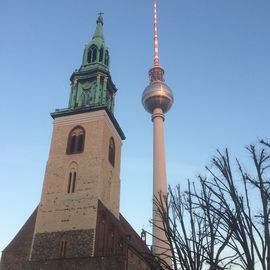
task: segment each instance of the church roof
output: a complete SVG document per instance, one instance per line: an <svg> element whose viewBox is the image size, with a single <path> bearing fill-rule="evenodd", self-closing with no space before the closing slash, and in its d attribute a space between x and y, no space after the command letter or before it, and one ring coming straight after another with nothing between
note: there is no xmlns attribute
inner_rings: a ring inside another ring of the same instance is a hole
<svg viewBox="0 0 270 270"><path fill-rule="evenodd" d="M98 217L102 211L107 217L107 223L109 223L115 227L120 234L126 238L128 246L133 248L133 250L137 251L138 254L142 256L142 255L147 254L147 255L152 254L147 245L146 244L137 233L129 223L123 216L120 212L119 219L99 200L98 209L98 213L99 211Z"/></svg>
<svg viewBox="0 0 270 270"><path fill-rule="evenodd" d="M130 247L131 246L141 253L148 254L150 254L151 253L149 249L146 244L137 233L124 217L120 214L120 223L126 235L130 236L129 243Z"/></svg>
<svg viewBox="0 0 270 270"><path fill-rule="evenodd" d="M17 234L9 244L3 251L3 255L2 258L10 260L10 258L13 262L17 261L21 261L29 258L29 257L34 231L38 207L37 207Z"/></svg>

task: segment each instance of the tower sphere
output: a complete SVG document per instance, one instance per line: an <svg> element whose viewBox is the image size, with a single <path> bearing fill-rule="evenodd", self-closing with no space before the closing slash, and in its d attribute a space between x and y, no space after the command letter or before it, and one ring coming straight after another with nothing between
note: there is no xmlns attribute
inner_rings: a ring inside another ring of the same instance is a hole
<svg viewBox="0 0 270 270"><path fill-rule="evenodd" d="M164 71L162 67L160 66L154 66L149 72L150 82L151 83L147 86L142 95L142 103L146 111L150 112L148 113L153 113L154 109L158 108L162 109L163 113L166 113L171 107L173 103L174 99L172 90L171 90L167 84L165 84L163 74L164 76Z"/></svg>
<svg viewBox="0 0 270 270"><path fill-rule="evenodd" d="M162 109L163 113L165 113L170 109L172 105L174 100L172 90L163 82L153 82L148 85L144 91L142 97L142 102L145 109L147 111L150 113L153 113L154 109L158 108Z"/></svg>

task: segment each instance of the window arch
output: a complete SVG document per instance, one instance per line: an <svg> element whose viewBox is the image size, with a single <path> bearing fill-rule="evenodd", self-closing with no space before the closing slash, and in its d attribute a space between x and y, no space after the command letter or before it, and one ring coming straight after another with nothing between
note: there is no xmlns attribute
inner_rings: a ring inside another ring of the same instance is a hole
<svg viewBox="0 0 270 270"><path fill-rule="evenodd" d="M109 144L109 148L108 159L112 166L114 167L115 163L115 145L113 137L111 137L110 140Z"/></svg>
<svg viewBox="0 0 270 270"><path fill-rule="evenodd" d="M97 47L94 45L90 47L88 51L87 59L88 63L91 63L96 61L97 57Z"/></svg>
<svg viewBox="0 0 270 270"><path fill-rule="evenodd" d="M85 133L84 129L81 127L75 127L70 133L68 138L67 149L67 154L73 154L82 153L84 149Z"/></svg>
<svg viewBox="0 0 270 270"><path fill-rule="evenodd" d="M103 62L103 58L104 50L102 46L99 51L99 62Z"/></svg>

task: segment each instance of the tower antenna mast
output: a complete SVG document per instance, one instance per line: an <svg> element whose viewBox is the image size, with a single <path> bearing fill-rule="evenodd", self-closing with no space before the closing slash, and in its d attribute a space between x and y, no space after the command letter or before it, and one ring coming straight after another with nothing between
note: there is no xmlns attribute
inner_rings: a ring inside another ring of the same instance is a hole
<svg viewBox="0 0 270 270"><path fill-rule="evenodd" d="M159 49L158 26L157 9L157 0L154 0L154 66L159 66Z"/></svg>

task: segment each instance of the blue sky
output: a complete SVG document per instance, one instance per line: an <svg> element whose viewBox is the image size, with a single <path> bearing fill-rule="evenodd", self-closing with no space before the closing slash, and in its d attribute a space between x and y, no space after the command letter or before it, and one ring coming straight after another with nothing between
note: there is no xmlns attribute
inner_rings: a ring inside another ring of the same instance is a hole
<svg viewBox="0 0 270 270"><path fill-rule="evenodd" d="M63 108L67 106L69 92L69 77L75 69L80 67L84 45L89 41L95 29L95 23L98 11L104 12L104 32L106 43L110 50L111 60L111 75L118 89L115 115L127 137L122 149L121 188L121 212L138 232L142 227L151 230L148 221L151 217L152 179L152 125L150 115L145 112L141 104L141 95L148 82L147 73L153 62L153 28L152 24L153 9L152 0L87 0L55 0L0 0L0 55L1 101L0 111L2 126L0 140L3 144L0 157L1 171L0 203L1 207L0 250L2 250L15 235L39 202L52 131L52 119L48 114L58 108ZM229 147L233 155L245 159L244 147L248 144L256 142L257 138L270 138L269 112L270 88L269 66L270 60L270 0L158 0L160 47L160 61L166 72L166 81L175 94L175 103L166 116L165 127L166 151L168 182L172 185L179 183L185 184L187 178L194 179L196 175L203 171L217 148Z"/></svg>

